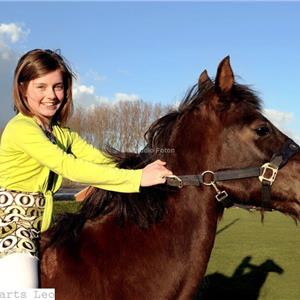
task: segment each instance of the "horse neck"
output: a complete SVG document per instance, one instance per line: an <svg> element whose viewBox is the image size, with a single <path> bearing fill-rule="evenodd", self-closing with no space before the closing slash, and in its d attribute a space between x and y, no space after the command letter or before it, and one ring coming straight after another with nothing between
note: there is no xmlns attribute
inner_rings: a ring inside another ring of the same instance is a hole
<svg viewBox="0 0 300 300"><path fill-rule="evenodd" d="M189 227L200 234L215 233L217 223L219 214L218 204L214 197L213 191L206 187L198 187L186 186L181 189L168 199L168 211L172 212L171 214L169 213L171 220L168 222L173 222L181 225L184 231L188 230ZM183 224L187 224L187 228L184 227Z"/></svg>
<svg viewBox="0 0 300 300"><path fill-rule="evenodd" d="M206 265L214 242L220 209L216 200L213 188L208 186L202 186L198 187L186 186L181 189L169 203L173 207L175 218L169 222L173 222L172 226L178 230L182 229L182 235L191 237L190 241L192 250L193 259L197 260L202 258L204 260L197 265ZM184 175L195 174L210 167L215 163L217 155L217 141L215 138L216 134L209 129L215 126L208 126L214 121L207 119L210 114L202 113L206 121L200 123L196 120L199 116L192 114L187 114L179 121L175 130L173 131L168 143L169 148L174 149L173 153L161 158L167 161L167 166L172 170L175 175Z"/></svg>
<svg viewBox="0 0 300 300"><path fill-rule="evenodd" d="M216 201L211 193L198 187L185 187L174 196L168 200L168 214L167 221L169 224L165 227L170 229L169 235L176 236L177 243L177 247L180 247L182 252L189 256L187 264L190 263L193 267L190 271L190 278L201 280L205 274L207 266L215 238L218 219L218 209Z"/></svg>

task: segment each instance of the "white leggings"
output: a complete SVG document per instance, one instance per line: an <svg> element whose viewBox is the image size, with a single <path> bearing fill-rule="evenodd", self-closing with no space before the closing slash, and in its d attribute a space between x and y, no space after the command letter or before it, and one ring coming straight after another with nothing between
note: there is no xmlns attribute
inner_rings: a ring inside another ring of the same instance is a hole
<svg viewBox="0 0 300 300"><path fill-rule="evenodd" d="M39 286L38 265L39 259L27 253L12 253L0 258L0 292L2 288L3 289L31 288L38 288Z"/></svg>

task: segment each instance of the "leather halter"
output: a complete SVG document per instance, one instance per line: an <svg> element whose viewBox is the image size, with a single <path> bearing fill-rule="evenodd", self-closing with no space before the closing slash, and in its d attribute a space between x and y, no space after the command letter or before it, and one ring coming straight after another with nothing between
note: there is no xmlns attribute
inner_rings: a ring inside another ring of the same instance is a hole
<svg viewBox="0 0 300 300"><path fill-rule="evenodd" d="M262 208L270 206L271 196L271 187L276 178L277 173L289 160L293 156L300 151L300 147L292 139L288 139L278 154L274 154L270 162L268 162L259 167L248 168L218 171L214 172L209 170L205 171L200 174L190 175L182 175L178 176L174 175L166 177L166 184L180 188L191 185L194 186L201 186L199 185L212 186L216 192L215 199L220 202L226 207L230 207L234 205L233 201L225 190L220 191L217 186L217 182L235 179L241 179L245 178L258 177L258 178L262 185Z"/></svg>

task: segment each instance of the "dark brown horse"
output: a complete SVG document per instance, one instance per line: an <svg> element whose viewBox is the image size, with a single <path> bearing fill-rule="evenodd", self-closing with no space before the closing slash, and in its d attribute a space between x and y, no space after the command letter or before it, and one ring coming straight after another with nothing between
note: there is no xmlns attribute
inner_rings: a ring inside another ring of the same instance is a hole
<svg viewBox="0 0 300 300"><path fill-rule="evenodd" d="M64 216L42 239L41 277L43 287L56 287L56 300L106 299L126 300L192 299L205 273L214 242L218 220L223 212L223 206L232 203L262 207L261 189L263 185L264 205L290 215L295 219L300 219L300 156L297 145L292 142L263 116L260 109L260 100L248 87L235 83L228 56L220 63L214 83L204 70L200 77L199 83L192 88L177 110L168 114L155 122L146 133L147 147L138 154L112 153L121 168L141 168L151 161L160 158L166 161L168 166L176 175L201 174L205 171L214 171L196 176L183 176L179 179L169 179L168 184L141 189L141 193L131 194L124 194L94 189L78 213ZM270 200L268 195L277 168L281 168L272 186ZM52 236L52 242L49 247L45 246ZM264 168L260 166L271 161Z"/></svg>

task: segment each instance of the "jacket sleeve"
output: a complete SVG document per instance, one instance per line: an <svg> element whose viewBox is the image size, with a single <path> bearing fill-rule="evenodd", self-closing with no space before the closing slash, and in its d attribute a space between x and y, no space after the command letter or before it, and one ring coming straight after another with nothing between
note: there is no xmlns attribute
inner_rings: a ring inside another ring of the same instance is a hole
<svg viewBox="0 0 300 300"><path fill-rule="evenodd" d="M138 192L139 190L142 173L141 169L135 170L119 169L114 166L103 163L101 164L90 162L67 153L58 146L51 143L39 127L25 120L19 120L10 125L6 136L10 139L10 143L15 146L18 150L28 154L31 157L54 172L64 177L74 181L90 185L104 189L120 192Z"/></svg>
<svg viewBox="0 0 300 300"><path fill-rule="evenodd" d="M95 163L100 164L105 164L113 166L116 166L116 163L109 156L104 154L104 153L88 143L78 135L78 133L68 129L69 132L68 132L71 138L71 147L70 149L72 153L73 154L78 158Z"/></svg>

